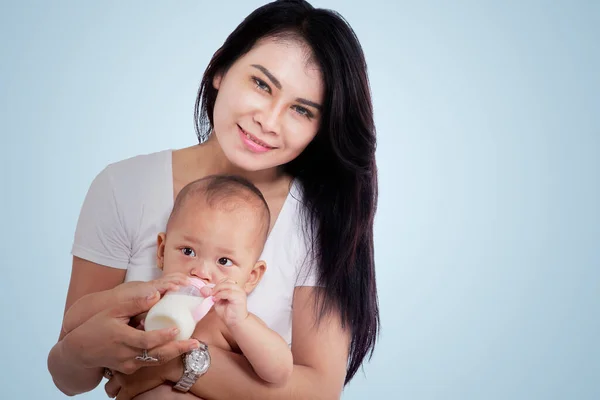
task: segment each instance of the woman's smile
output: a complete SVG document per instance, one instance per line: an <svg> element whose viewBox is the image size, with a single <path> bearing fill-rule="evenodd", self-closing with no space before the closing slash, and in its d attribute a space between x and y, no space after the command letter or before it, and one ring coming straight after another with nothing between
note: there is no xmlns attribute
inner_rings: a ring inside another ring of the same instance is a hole
<svg viewBox="0 0 600 400"><path fill-rule="evenodd" d="M238 125L237 125L241 138L243 142L248 149L253 152L259 153L263 153L276 148L277 147L272 146L246 131Z"/></svg>

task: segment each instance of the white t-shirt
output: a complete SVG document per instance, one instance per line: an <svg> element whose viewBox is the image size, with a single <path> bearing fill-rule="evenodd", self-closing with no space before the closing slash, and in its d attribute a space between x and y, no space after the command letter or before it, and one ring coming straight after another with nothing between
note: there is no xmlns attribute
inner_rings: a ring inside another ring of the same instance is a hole
<svg viewBox="0 0 600 400"><path fill-rule="evenodd" d="M72 251L72 255L103 265L127 270L126 281L149 281L162 275L156 264L157 235L164 230L173 205L172 150L167 150L151 154L138 156L109 165L94 179L87 194L78 219ZM291 341L291 314L294 288L298 286L314 286L316 282L312 259L308 257L309 252L300 217L302 193L300 184L295 180L266 243L261 258L268 266L260 283L248 297L248 310L262 319L272 329L279 333L290 345Z"/></svg>

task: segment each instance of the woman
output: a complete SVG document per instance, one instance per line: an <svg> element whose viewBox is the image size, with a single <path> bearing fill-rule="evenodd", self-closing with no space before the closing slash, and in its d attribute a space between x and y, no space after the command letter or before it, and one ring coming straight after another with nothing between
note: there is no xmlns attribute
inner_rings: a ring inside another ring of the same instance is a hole
<svg viewBox="0 0 600 400"><path fill-rule="evenodd" d="M276 1L254 11L234 30L208 64L199 91L195 107L196 129L200 144L189 148L136 157L112 165L99 174L88 192L78 223L73 250L73 267L66 308L88 293L112 288L120 300L67 334L63 333L49 355L49 368L57 386L66 393L75 394L92 389L100 382L105 366L116 372L106 387L107 393L126 400L146 391L140 398L163 398L167 392L182 398L339 398L344 385L350 381L368 354L373 350L379 326L373 251L373 224L377 195L374 121L364 55L353 31L337 13L314 8L305 1ZM180 355L199 345L194 342L172 342L168 332L141 332L128 327L129 318L148 309L158 300L154 284L128 281L151 281L154 277L155 234L163 229L175 195L189 182L214 173L233 173L247 177L262 191L272 213L272 226L262 259L269 265L263 281L249 299L249 309L290 342L295 362L292 376L284 387L274 387L259 380L243 356L208 346L210 365L202 376L195 376L187 394L173 394L171 387L183 378L184 364Z"/></svg>

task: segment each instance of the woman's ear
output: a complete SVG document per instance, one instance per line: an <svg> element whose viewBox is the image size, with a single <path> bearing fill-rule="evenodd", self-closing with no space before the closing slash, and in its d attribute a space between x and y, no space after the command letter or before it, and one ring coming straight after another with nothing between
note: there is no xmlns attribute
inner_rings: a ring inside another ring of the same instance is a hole
<svg viewBox="0 0 600 400"><path fill-rule="evenodd" d="M212 82L213 88L219 91L221 83L223 75L221 72L217 72L214 76Z"/></svg>
<svg viewBox="0 0 600 400"><path fill-rule="evenodd" d="M164 267L164 255L165 251L166 233L162 232L158 234L157 241L157 264L158 268L162 270Z"/></svg>
<svg viewBox="0 0 600 400"><path fill-rule="evenodd" d="M247 281L244 285L244 291L248 294L256 287L262 278L266 269L266 262L261 260L257 261L250 273L250 275Z"/></svg>

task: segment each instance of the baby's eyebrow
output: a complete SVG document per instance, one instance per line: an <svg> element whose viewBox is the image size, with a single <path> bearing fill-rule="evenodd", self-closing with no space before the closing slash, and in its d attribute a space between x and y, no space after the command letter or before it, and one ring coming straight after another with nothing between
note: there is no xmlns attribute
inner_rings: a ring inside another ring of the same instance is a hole
<svg viewBox="0 0 600 400"><path fill-rule="evenodd" d="M192 242L196 244L200 244L203 242L196 237L191 236L187 235L184 235L183 238L185 241Z"/></svg>
<svg viewBox="0 0 600 400"><path fill-rule="evenodd" d="M224 256L232 256L236 253L235 252L232 248L221 247L217 247L216 250L218 253L223 255Z"/></svg>

